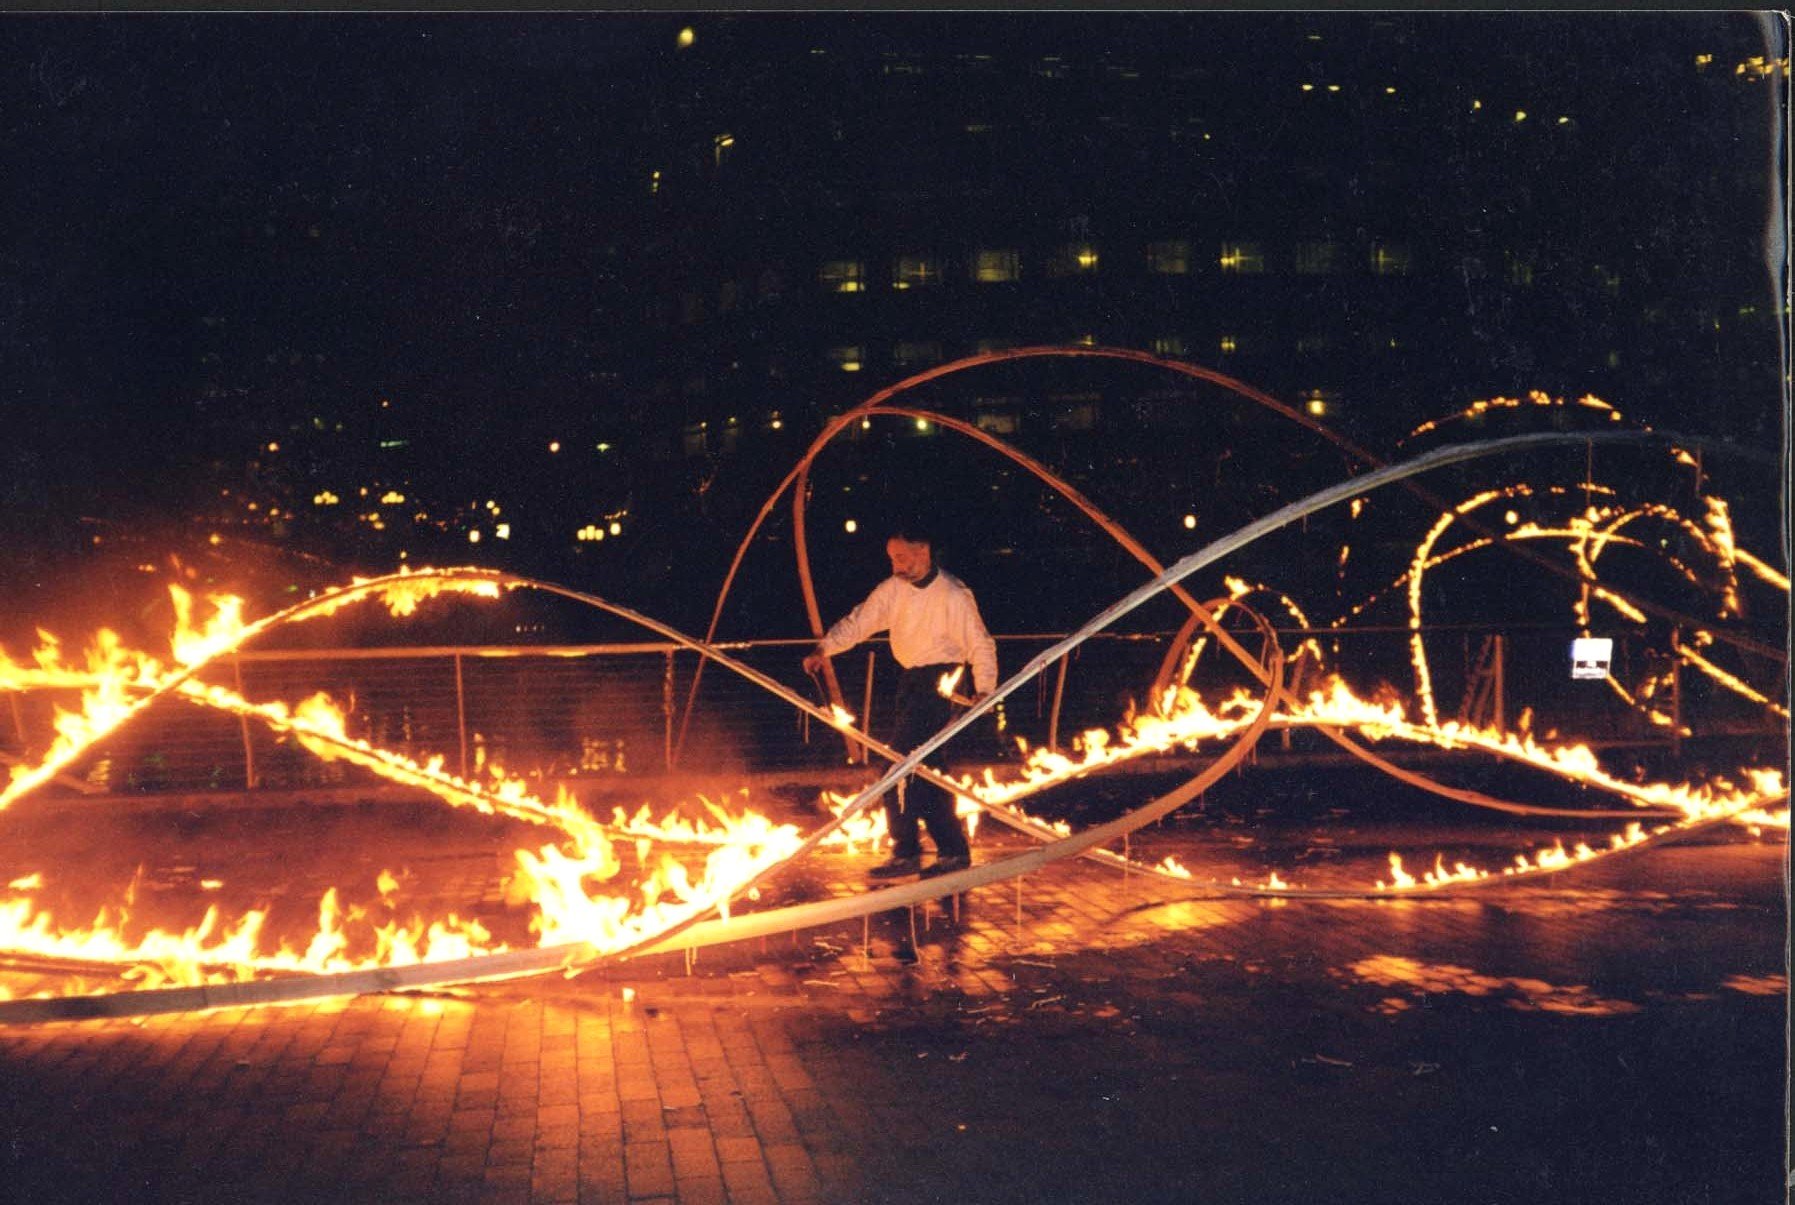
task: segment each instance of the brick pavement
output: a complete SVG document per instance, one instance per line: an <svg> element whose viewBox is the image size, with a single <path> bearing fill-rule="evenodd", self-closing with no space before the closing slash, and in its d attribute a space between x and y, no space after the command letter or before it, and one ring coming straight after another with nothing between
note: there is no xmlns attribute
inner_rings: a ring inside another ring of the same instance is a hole
<svg viewBox="0 0 1795 1205"><path fill-rule="evenodd" d="M16 1200L622 1202L1414 1201L1769 1201L1781 1186L1785 1000L1783 844L1717 841L1645 851L1529 888L1461 900L1297 903L1191 898L1174 887L1080 863L918 910L776 939L663 956L588 973L441 992L129 1021L69 1022L0 1030L0 1189ZM868 859L819 858L817 890L853 884ZM1168 831L1154 839L1201 861L1196 841ZM458 891L491 859L453 862ZM18 967L5 980L17 991L34 981Z"/></svg>

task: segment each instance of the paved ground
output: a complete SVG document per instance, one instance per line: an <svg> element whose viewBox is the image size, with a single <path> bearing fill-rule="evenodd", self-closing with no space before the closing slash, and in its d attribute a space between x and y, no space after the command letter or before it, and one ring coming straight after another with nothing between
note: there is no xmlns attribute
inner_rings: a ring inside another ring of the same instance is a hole
<svg viewBox="0 0 1795 1205"><path fill-rule="evenodd" d="M1786 1022L1784 843L1731 836L1639 852L1528 888L1456 900L1298 903L1213 899L1080 863L915 913L903 913L787 938L655 958L578 977L285 1008L0 1029L0 1196L22 1201L1255 1202L1769 1202L1783 1197ZM127 876L141 862L144 892L216 873L274 883L303 903L321 874L365 873L409 842L414 876L497 911L497 843L435 822L337 810L119 820L103 840L64 821L15 818L0 870L75 863ZM1155 830L1150 842L1202 868L1254 854L1267 837L1248 817L1205 827ZM1401 821L1410 847L1527 846L1503 829L1421 831ZM870 858L824 855L788 892L849 889ZM1322 837L1264 855L1289 868L1340 860ZM31 967L0 972L14 993L43 985ZM1389 834L1370 824L1357 839L1369 851Z"/></svg>

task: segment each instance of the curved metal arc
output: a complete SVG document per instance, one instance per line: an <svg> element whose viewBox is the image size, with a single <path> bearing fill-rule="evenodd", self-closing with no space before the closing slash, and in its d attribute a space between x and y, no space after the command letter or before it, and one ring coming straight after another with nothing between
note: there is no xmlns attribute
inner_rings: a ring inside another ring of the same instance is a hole
<svg viewBox="0 0 1795 1205"><path fill-rule="evenodd" d="M1110 359L1138 363L1215 384L1265 406L1328 440L1362 464L1378 464L1378 459L1296 409L1243 382L1215 370L1130 349L1100 347L1039 345L981 353L929 368L883 388L859 405L827 423L805 454L769 496L742 539L720 589L705 639L713 642L724 605L747 548L785 490L804 479L816 455L846 427L899 394L945 376L981 366L1005 362L1049 357ZM807 556L800 550L799 573L813 634L821 635L821 619L810 582ZM675 748L676 756L683 747L701 676L701 668L690 686ZM826 671L833 704L843 703L832 671ZM801 518L794 536L794 546L802 549L805 539ZM798 501L797 514L802 514L802 501Z"/></svg>
<svg viewBox="0 0 1795 1205"><path fill-rule="evenodd" d="M787 863L812 850L825 836L893 788L900 779L918 768L921 762L1062 655L1202 567L1292 522L1368 491L1449 465L1506 453L1584 441L1588 436L1541 433L1440 448L1411 460L1342 482L1289 504L1194 551L1110 605L1073 632L1042 651L985 697L910 751L856 797L833 820L814 831L793 851ZM1636 442L1672 438L1658 433L1611 432L1603 442ZM756 873L737 887L737 892L749 890L778 868L773 866ZM698 915L675 925L664 937L679 933L701 919Z"/></svg>
<svg viewBox="0 0 1795 1205"><path fill-rule="evenodd" d="M152 704L179 688L228 652L235 651L251 640L277 627L311 617L307 612L328 612L361 600L358 596L378 593L399 582L438 572L394 574L355 582L348 586L334 588L315 598L302 601L244 626L229 645L191 663L158 681L157 686L135 703L109 728L69 753L62 762L65 766L100 740L110 737L143 714ZM41 787L41 782L11 798L0 792L0 811ZM495 571L468 569L463 571L470 579L477 576L497 580Z"/></svg>
<svg viewBox="0 0 1795 1205"><path fill-rule="evenodd" d="M1358 494L1447 465L1508 452L1575 441L1579 437L1545 433L1447 447L1318 492L1269 514L1190 554L1087 621L1080 629L1040 654L980 702L910 752L848 806L834 822L808 837L790 857L800 856L821 841L823 833L869 805L938 748L1061 655L1192 572L1276 529ZM530 974L590 962L595 951L583 942L529 951L306 980L296 984L278 980L226 985L219 988L172 989L183 1003L166 1005L161 1011L198 1009L336 995ZM703 914L697 914L611 957L624 957L657 948L698 924ZM42 1001L0 1001L0 1020L43 1019ZM1612 432L1604 443L1678 438L1668 433ZM73 1009L94 1009L85 1015L120 1015L99 1012L112 997L71 1001ZM1270 690L1262 707L1260 719L1268 720L1276 690ZM930 882L943 891L954 889L951 875ZM737 889L746 890L770 872L763 871ZM583 597L576 591L554 588L567 597Z"/></svg>

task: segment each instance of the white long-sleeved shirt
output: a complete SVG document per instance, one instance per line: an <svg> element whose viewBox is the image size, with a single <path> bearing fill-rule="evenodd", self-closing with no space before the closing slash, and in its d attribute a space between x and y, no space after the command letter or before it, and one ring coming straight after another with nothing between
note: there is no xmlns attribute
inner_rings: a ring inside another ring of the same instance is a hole
<svg viewBox="0 0 1795 1205"><path fill-rule="evenodd" d="M920 587L894 575L878 585L861 604L830 628L820 643L821 652L833 656L880 632L889 630L892 653L900 665L906 668L930 664L971 662L974 688L981 696L997 686L997 663L995 643L982 620L973 593L962 581L938 569L928 585Z"/></svg>

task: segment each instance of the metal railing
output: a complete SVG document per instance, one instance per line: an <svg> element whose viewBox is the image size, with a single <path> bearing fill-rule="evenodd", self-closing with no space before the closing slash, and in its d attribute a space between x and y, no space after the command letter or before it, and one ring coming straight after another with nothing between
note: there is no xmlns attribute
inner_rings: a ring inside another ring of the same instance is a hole
<svg viewBox="0 0 1795 1205"><path fill-rule="evenodd" d="M420 760L441 757L445 768L466 776L492 766L549 780L642 780L666 774L765 776L841 769L862 759L858 747L724 668L707 666L691 717L682 715L698 656L671 642L556 646L460 646L242 651L209 667L208 678L253 700L295 702L322 690L348 717L348 734ZM370 781L367 771L317 758L258 724L168 698L106 740L59 780L65 787L105 793L323 789ZM1441 715L1513 719L1528 708L1533 731L1612 743L1669 743L1674 735L1627 708L1604 682L1569 682L1565 630L1430 629L1432 676ZM1174 633L1100 633L1006 700L1001 717L967 733L948 750L950 764L985 764L1013 753L1017 736L1034 745L1060 746L1087 728L1111 726L1146 697ZM1343 633L1282 630L1287 649L1311 634L1369 691L1382 679L1408 692L1408 629L1391 627ZM847 705L874 736L885 736L895 664L881 641L836 657L836 671ZM53 739L56 708L76 705L70 692L12 693L0 715L0 758L14 763L34 759ZM1698 732L1777 733L1775 718L1682 675L1675 706ZM729 654L823 702L797 665L811 641L786 639L729 643ZM1614 673L1625 682L1646 672L1645 642L1623 634L1615 640ZM1013 668L1057 635L1000 636L1000 664ZM1195 680L1205 693L1246 679L1209 653ZM1487 637L1501 636L1493 676Z"/></svg>

